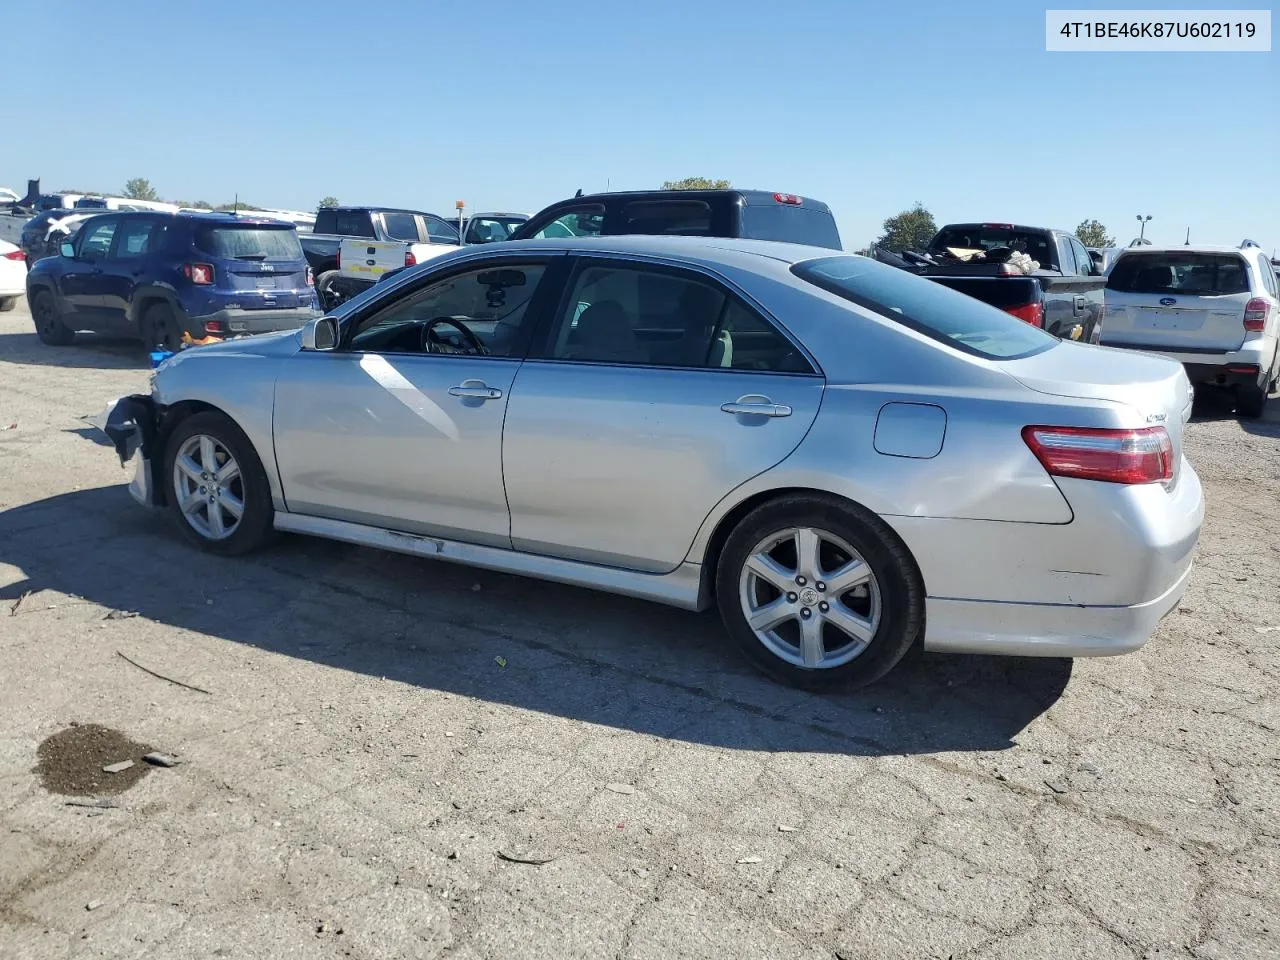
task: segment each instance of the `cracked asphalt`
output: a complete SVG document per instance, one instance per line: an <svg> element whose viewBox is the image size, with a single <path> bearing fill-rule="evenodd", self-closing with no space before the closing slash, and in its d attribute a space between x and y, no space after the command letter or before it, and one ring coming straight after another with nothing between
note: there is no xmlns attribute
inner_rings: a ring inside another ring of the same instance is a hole
<svg viewBox="0 0 1280 960"><path fill-rule="evenodd" d="M112 452L83 420L116 395L146 390L145 360L132 344L89 342L58 350L38 343L23 305L0 318L0 957L39 960L102 958L785 958L1275 958L1280 952L1279 538L1280 400L1262 423L1243 424L1210 398L1199 405L1187 448L1207 487L1208 518L1189 594L1143 651L1123 658L1074 661L921 656L865 692L817 697L760 680L731 651L714 619L609 596L302 538L286 538L267 553L231 561L201 555L182 543L168 521L133 505ZM75 722L102 724L183 761L149 773L105 808L74 806L43 788L34 770L39 742Z"/></svg>

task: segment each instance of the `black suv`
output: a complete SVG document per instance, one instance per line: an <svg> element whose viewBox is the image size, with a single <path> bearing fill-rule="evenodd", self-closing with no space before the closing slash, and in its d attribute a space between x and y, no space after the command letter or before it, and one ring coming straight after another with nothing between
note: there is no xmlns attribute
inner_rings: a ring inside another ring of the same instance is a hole
<svg viewBox="0 0 1280 960"><path fill-rule="evenodd" d="M745 238L787 242L840 250L841 242L833 216L825 203L792 194L753 190L723 189L715 190L664 190L619 192L579 196L553 204L532 217L512 233L511 240L602 235L679 235Z"/></svg>

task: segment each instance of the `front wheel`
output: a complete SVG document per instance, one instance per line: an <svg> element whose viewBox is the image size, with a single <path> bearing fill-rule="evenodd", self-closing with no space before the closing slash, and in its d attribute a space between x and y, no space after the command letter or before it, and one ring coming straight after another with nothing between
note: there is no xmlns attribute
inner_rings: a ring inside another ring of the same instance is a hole
<svg viewBox="0 0 1280 960"><path fill-rule="evenodd" d="M916 641L923 623L924 592L918 571L904 544L878 517L856 505L816 496L788 496L755 509L732 531L721 554L716 577L717 602L727 630L749 660L766 673L789 684L812 689L865 685L883 676L898 663Z"/></svg>
<svg viewBox="0 0 1280 960"><path fill-rule="evenodd" d="M59 314L52 294L45 290L40 290L35 296L32 306L32 313L38 337L45 344L56 346L70 345L74 340L74 332L64 323Z"/></svg>
<svg viewBox="0 0 1280 960"><path fill-rule="evenodd" d="M267 475L250 441L232 420L219 412L198 412L177 425L167 443L165 462L168 506L185 536L206 551L224 555L236 555L250 552L266 544L272 536L274 513Z"/></svg>

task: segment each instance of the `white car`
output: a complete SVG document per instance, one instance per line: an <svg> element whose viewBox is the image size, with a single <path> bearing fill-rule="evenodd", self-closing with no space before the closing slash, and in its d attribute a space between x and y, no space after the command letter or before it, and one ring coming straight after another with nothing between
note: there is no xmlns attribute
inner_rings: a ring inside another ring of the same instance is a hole
<svg viewBox="0 0 1280 960"><path fill-rule="evenodd" d="M22 199L20 195L10 188L6 187L0 187L0 205L6 205L15 203Z"/></svg>
<svg viewBox="0 0 1280 960"><path fill-rule="evenodd" d="M1257 244L1247 240L1238 247L1218 246L1131 247L1121 252L1109 274L1105 292L1105 316L1101 341L1106 346L1138 349L1167 356L1182 363L1193 383L1207 383L1234 389L1239 413L1250 418L1260 416L1280 374L1280 283L1268 257Z"/></svg>
<svg viewBox="0 0 1280 960"><path fill-rule="evenodd" d="M25 284L27 269L25 257L21 248L5 240L0 240L0 313L13 310L19 297L25 293Z"/></svg>

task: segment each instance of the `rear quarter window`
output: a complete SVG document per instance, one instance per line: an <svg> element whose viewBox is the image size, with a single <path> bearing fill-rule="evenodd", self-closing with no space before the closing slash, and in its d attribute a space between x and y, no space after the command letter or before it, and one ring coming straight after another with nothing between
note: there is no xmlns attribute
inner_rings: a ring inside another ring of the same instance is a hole
<svg viewBox="0 0 1280 960"><path fill-rule="evenodd" d="M902 270L861 257L843 256L799 262L790 268L795 275L856 305L969 354L993 360L1015 359L1043 352L1058 343L1056 338L1004 312L970 297Z"/></svg>
<svg viewBox="0 0 1280 960"><path fill-rule="evenodd" d="M1119 257L1108 276L1107 289L1123 293L1181 295L1185 296L1228 295L1246 293L1250 291L1248 263L1240 255L1230 253L1194 252L1172 252L1128 253Z"/></svg>
<svg viewBox="0 0 1280 960"><path fill-rule="evenodd" d="M303 254L294 229L268 228L232 225L197 226L194 233L194 243L197 249L211 256L227 259L283 260L302 260Z"/></svg>
<svg viewBox="0 0 1280 960"><path fill-rule="evenodd" d="M705 201L677 201L638 201L626 204L621 211L618 232L625 234L702 236L712 235L712 207Z"/></svg>

